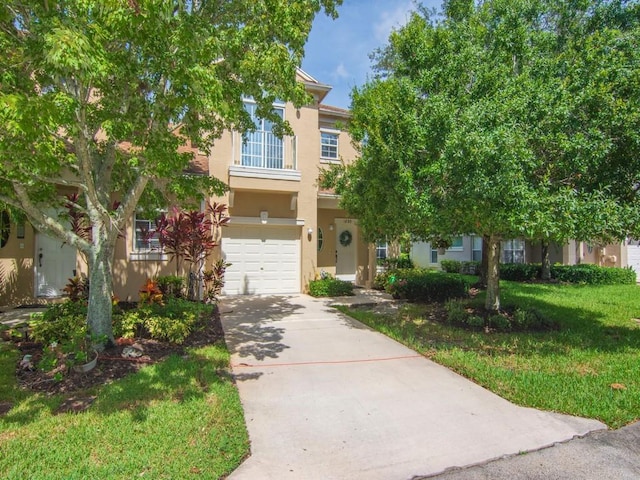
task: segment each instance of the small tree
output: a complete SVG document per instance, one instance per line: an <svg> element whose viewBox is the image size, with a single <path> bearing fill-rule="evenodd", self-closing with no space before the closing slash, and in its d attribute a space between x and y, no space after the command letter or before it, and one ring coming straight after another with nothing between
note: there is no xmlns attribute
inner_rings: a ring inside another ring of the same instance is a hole
<svg viewBox="0 0 640 480"><path fill-rule="evenodd" d="M207 152L225 129L250 130L256 127L243 105L243 98L252 97L258 105L257 114L273 122L276 133L290 132L288 124L271 110L276 98L300 106L310 101L303 85L297 81L296 72L304 54L304 45L316 14L322 10L333 17L341 0L296 0L278 2L260 0L202 1L148 0L31 2L8 0L0 4L0 159L0 203L21 211L39 232L59 238L86 255L91 286L87 318L91 333L113 342L112 317L113 270L116 241L143 198L153 200L157 208L169 198L199 199L224 192L224 184L210 176L183 176L193 156L179 147L192 146ZM76 233L50 209L65 208L58 189L62 186L77 191L82 199L73 203L84 210L92 228L89 240ZM114 212L111 208L114 194L121 203Z"/></svg>

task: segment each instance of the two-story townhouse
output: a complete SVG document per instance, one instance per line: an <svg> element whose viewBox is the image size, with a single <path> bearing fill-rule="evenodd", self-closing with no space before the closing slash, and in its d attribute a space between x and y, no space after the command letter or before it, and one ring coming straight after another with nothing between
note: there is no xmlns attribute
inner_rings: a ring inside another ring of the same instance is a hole
<svg viewBox="0 0 640 480"><path fill-rule="evenodd" d="M217 254L233 264L227 269L225 294L302 293L310 281L324 271L363 285L372 280L369 265L375 265L375 249L361 240L356 222L338 207L338 199L333 193L318 190L317 179L322 165L354 159L356 153L344 128L350 112L321 103L331 88L300 70L298 76L314 99L313 103L297 109L290 104L275 104L274 109L291 124L293 135L278 139L272 132L270 123L255 117L256 131L243 136L240 132L225 132L209 154L195 150L190 173L198 175L211 174L226 182L230 189L224 197L210 200L226 203L229 207L230 225L224 229ZM41 234L28 224L10 225L6 215L0 215L0 305L15 305L46 301L63 296L63 289L69 278L86 270L86 265L75 249L57 239ZM154 227L154 220L137 216L132 218L116 245L114 265L114 294L122 300L135 300L146 279L175 273L175 264L157 247L157 240L144 237L143 232ZM248 98L245 103L248 111L253 114L254 104Z"/></svg>
<svg viewBox="0 0 640 480"><path fill-rule="evenodd" d="M317 181L322 165L354 160L356 154L345 127L349 119L349 111L323 104L323 100L331 88L300 70L299 79L313 96L314 102L297 110L290 104L274 104L274 110L291 124L293 136L278 138L272 133L270 123L255 117L257 130L244 136L239 132L226 132L216 145L210 157L210 173L227 182L230 189L226 196L216 200L229 204L230 225L222 230L220 254L231 266L227 269L224 293L231 294L299 293L323 271L358 284L366 284L370 279L370 256L376 252L361 240L356 220L349 217L338 205L338 199L333 193L318 189ZM253 114L254 105L249 98L245 102L247 110Z"/></svg>

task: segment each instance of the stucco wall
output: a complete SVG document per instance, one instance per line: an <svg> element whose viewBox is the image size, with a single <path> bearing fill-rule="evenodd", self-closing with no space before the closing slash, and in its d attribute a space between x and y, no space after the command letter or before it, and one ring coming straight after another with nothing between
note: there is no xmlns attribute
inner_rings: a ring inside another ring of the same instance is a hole
<svg viewBox="0 0 640 480"><path fill-rule="evenodd" d="M34 277L33 260L35 253L35 232L28 222L25 226L25 234L23 239L18 239L16 225L11 223L9 238L5 246L0 249L0 305L8 305L13 306L34 302Z"/></svg>

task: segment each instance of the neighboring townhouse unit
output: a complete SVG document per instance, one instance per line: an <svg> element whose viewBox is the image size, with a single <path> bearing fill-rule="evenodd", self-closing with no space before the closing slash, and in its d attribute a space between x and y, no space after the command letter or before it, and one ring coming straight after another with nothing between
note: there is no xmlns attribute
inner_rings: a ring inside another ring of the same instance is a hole
<svg viewBox="0 0 640 480"><path fill-rule="evenodd" d="M551 243L549 247L549 256L551 264L556 263L570 265L584 263L595 264L605 266L629 267L633 268L640 282L640 242L636 240L628 240L619 244L614 244L603 246L594 246L588 243L571 240L565 244ZM482 237L474 235L466 235L453 237L451 246L446 249L433 248L429 242L416 242L412 245L411 258L417 266L440 268L440 262L445 259L464 261L480 261L482 257ZM501 257L501 263L538 263L542 261L542 251L539 243L533 244L522 239L511 239L502 242Z"/></svg>
<svg viewBox="0 0 640 480"><path fill-rule="evenodd" d="M344 128L349 120L349 111L322 104L323 100L331 88L300 70L299 79L315 99L312 104L297 109L291 104L274 104L274 110L290 123L294 134L280 139L273 134L270 122L255 117L256 131L243 135L239 132L225 132L209 154L195 150L191 174L211 174L227 183L230 189L224 197L210 200L227 203L231 219L228 227L223 228L217 255L231 263L226 274L225 294L291 294L303 292L310 281L324 271L360 285L368 284L375 273L376 248L362 241L356 221L338 207L338 197L331 192L319 190L317 181L321 168L330 164L354 160L356 153ZM0 218L0 305L18 305L60 297L69 278L86 270L86 265L74 249L58 240L39 233L29 225L9 225L5 215ZM117 244L114 265L114 293L121 300L136 300L140 288L147 278L175 274L175 265L158 247L158 239L145 237L143 231L154 228L154 219L134 216ZM247 98L245 105L248 112L254 116L255 105Z"/></svg>

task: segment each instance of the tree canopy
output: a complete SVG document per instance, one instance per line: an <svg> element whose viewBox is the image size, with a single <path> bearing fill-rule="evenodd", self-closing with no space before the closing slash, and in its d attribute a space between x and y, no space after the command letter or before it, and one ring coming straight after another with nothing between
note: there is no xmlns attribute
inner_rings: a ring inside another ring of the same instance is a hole
<svg viewBox="0 0 640 480"><path fill-rule="evenodd" d="M360 157L354 164L329 173L323 181L335 185L346 209L358 218L368 238L394 238L405 230L421 239L440 239L462 234L477 234L489 239L489 281L486 308L499 309L499 261L501 240L518 237L544 241L589 240L597 243L618 240L638 231L638 189L640 177L639 98L640 64L638 6L632 2L578 2L559 0L490 0L478 3L467 0L446 1L439 16L423 9L390 36L388 45L374 53L376 76L352 93L351 135L360 147Z"/></svg>
<svg viewBox="0 0 640 480"><path fill-rule="evenodd" d="M93 333L111 337L112 264L115 242L143 196L159 205L169 198L195 199L207 193L223 193L225 186L209 176L179 175L186 170L193 155L190 147L207 152L225 128L244 130L255 128L241 101L246 96L256 100L259 115L270 119L281 133L289 128L271 109L276 98L301 105L309 100L303 86L295 79L314 16L321 10L334 17L341 0L294 0L285 2L261 0L189 1L141 0L92 0L46 1L6 1L0 8L0 153L0 202L24 214L39 231L53 235L78 248L88 259L90 284L89 323ZM80 194L74 207L89 218L91 235L77 234L68 222L49 211L68 202L60 194L62 186Z"/></svg>

